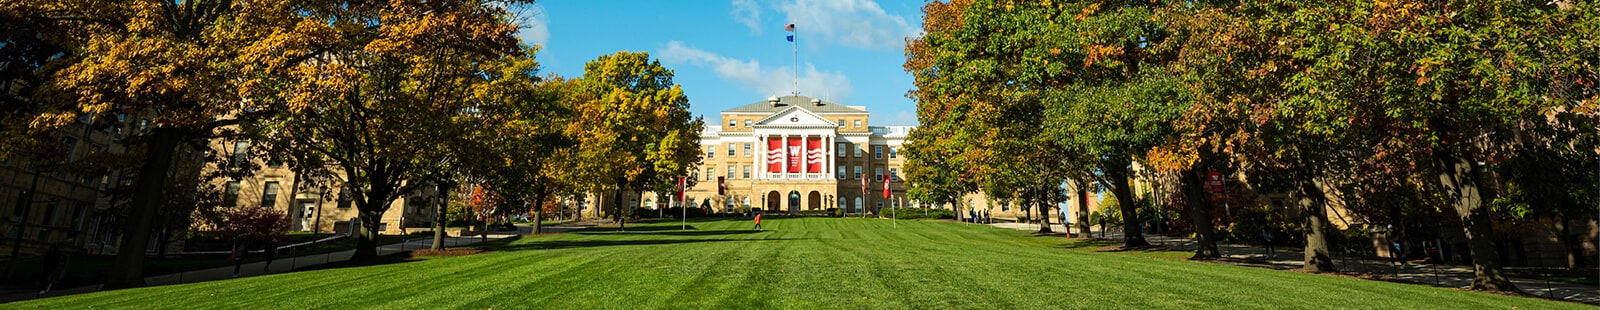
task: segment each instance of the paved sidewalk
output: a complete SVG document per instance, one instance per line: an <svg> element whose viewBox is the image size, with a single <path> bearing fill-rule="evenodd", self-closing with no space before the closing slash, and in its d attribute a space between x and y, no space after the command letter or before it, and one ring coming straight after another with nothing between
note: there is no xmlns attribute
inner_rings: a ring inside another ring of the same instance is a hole
<svg viewBox="0 0 1600 310"><path fill-rule="evenodd" d="M1340 271L1366 274L1392 280L1445 287L1463 288L1470 285L1474 273L1470 266L1438 264L1408 264L1402 268L1390 261L1336 256L1335 263ZM1277 250L1269 254L1265 248L1241 244L1218 244L1219 249L1226 259L1215 261L1224 264L1285 270L1303 268L1303 252ZM1573 301L1596 305L1600 305L1600 287L1561 282L1519 278L1511 278L1512 282L1527 294L1550 299ZM1147 241L1156 246L1166 247L1178 251L1194 251L1197 245L1193 239L1168 237L1159 235L1145 235ZM1039 229L1038 224L994 223L990 226L1022 230L1035 231ZM1104 232L1105 238L1119 240L1123 235L1119 232ZM1052 225L1052 230L1059 233L1066 232L1062 225ZM1090 232L1098 237L1102 232L1095 230Z"/></svg>
<svg viewBox="0 0 1600 310"><path fill-rule="evenodd" d="M240 273L237 278L242 278L270 274L291 272L298 268L334 262L348 261L354 254L354 249L345 251L290 257L277 258L269 264L265 261L245 264L240 267ZM146 277L145 281L148 286L154 286L222 280L233 278L234 265L229 266ZM37 295L33 292L15 292L0 296L0 303L32 299L85 293L99 291L99 285L53 290L43 295ZM433 240L431 236L410 239L404 242L381 246L377 249L379 256L430 248ZM532 233L532 227L519 225L516 232L507 231L490 233L487 239L491 241ZM453 247L481 242L483 238L476 236L465 237L447 237L444 241L445 247ZM580 229L582 227L544 227L544 233L557 233Z"/></svg>

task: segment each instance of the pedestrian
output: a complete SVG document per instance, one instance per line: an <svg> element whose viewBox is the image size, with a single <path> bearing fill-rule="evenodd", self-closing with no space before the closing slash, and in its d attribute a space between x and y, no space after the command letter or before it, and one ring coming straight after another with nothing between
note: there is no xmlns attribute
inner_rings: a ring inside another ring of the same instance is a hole
<svg viewBox="0 0 1600 310"><path fill-rule="evenodd" d="M763 230L763 229L761 225L761 214L757 212L754 218L754 230L759 231Z"/></svg>
<svg viewBox="0 0 1600 310"><path fill-rule="evenodd" d="M52 245L44 258L43 264L44 272L41 274L39 295L43 295L51 289L62 264L64 261L62 251L58 245Z"/></svg>
<svg viewBox="0 0 1600 310"><path fill-rule="evenodd" d="M241 242L240 244L236 244L233 250L232 258L235 262L235 268L233 272L232 277L236 278L239 277L242 266L243 261L243 257L245 253L243 244Z"/></svg>
<svg viewBox="0 0 1600 310"><path fill-rule="evenodd" d="M278 238L274 237L270 242L267 249L265 249L265 252L267 259L263 269L264 273L270 271L270 265L274 260L277 249L279 242Z"/></svg>
<svg viewBox="0 0 1600 310"><path fill-rule="evenodd" d="M1262 228L1261 233L1263 238L1269 260L1274 251L1275 235L1270 228Z"/></svg>
<svg viewBox="0 0 1600 310"><path fill-rule="evenodd" d="M986 209L983 213L984 224L985 223L992 224L992 219L990 216L990 211Z"/></svg>
<svg viewBox="0 0 1600 310"><path fill-rule="evenodd" d="M970 210L969 208L969 222L974 223L979 223L977 215L975 210Z"/></svg>

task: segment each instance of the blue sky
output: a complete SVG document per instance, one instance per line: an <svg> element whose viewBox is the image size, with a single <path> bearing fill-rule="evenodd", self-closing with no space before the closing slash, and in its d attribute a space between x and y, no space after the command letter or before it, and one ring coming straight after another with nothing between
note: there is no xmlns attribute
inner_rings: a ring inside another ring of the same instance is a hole
<svg viewBox="0 0 1600 310"><path fill-rule="evenodd" d="M873 125L916 125L914 102L905 97L914 79L901 68L904 61L904 39L920 33L922 1L820 0L593 1L589 0L545 0L519 10L524 41L544 46L537 56L547 72L569 77L581 76L584 63L601 55L624 50L648 52L676 73L675 82L682 86L690 100L693 114L707 117L709 123L716 123L720 111L794 91L795 57L783 25L797 23L800 95L824 98L843 104L868 107Z"/></svg>

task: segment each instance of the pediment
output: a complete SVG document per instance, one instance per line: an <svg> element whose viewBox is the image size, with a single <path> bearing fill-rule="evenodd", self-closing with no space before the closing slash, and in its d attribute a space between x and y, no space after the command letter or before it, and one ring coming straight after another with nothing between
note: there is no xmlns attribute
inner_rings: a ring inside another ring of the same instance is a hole
<svg viewBox="0 0 1600 310"><path fill-rule="evenodd" d="M837 123L807 110L796 106L791 106L756 122L755 127L769 126L780 127L837 127Z"/></svg>

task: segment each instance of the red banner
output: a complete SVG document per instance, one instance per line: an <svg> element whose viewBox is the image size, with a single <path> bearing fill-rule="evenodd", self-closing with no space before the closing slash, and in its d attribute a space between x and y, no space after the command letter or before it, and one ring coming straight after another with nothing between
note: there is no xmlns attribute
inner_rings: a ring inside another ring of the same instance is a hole
<svg viewBox="0 0 1600 310"><path fill-rule="evenodd" d="M767 165L766 172L776 173L781 172L783 168L783 148L780 140L776 139L767 139L768 144L766 157Z"/></svg>
<svg viewBox="0 0 1600 310"><path fill-rule="evenodd" d="M789 139L788 142L787 155L787 159L786 163L788 167L788 172L793 173L802 173L802 144L803 140L799 139Z"/></svg>
<svg viewBox="0 0 1600 310"><path fill-rule="evenodd" d="M822 173L826 154L822 148L822 142L820 138L806 139L807 148L806 156L807 170L808 173Z"/></svg>

